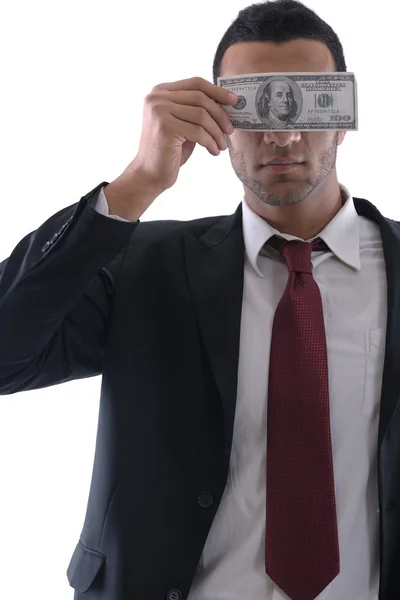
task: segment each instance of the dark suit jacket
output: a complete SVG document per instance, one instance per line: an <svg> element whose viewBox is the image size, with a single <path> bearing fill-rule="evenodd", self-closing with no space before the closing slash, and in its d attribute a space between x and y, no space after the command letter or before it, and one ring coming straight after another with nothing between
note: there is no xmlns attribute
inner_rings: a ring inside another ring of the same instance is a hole
<svg viewBox="0 0 400 600"><path fill-rule="evenodd" d="M101 186L109 184L104 181L76 203L60 211L19 242L9 257L0 264L0 394L6 395L102 374L97 444L87 512L67 573L76 600L186 600L201 554L227 482L236 400L244 263L241 203L233 215L201 218L191 221L160 221L125 223L98 214L91 206ZM388 284L388 326L377 445L379 481L381 575L379 600L400 600L400 223L384 217L368 200L353 198L357 213L378 223L382 237Z"/></svg>

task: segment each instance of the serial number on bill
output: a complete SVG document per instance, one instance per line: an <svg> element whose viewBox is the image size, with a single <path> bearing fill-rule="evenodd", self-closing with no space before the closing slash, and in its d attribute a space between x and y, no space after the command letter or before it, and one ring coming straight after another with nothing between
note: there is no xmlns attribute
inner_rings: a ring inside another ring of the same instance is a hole
<svg viewBox="0 0 400 600"><path fill-rule="evenodd" d="M337 114L340 112L336 109L308 109L308 113L313 113L313 114L317 113L322 114Z"/></svg>

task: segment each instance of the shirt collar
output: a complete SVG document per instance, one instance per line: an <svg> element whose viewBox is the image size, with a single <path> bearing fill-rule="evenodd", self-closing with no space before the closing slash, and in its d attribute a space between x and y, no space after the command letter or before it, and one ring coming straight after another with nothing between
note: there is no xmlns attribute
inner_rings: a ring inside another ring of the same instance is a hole
<svg viewBox="0 0 400 600"><path fill-rule="evenodd" d="M304 240L296 236L280 232L269 224L250 208L244 197L242 202L243 224L243 232L245 249L249 262L258 276L264 277L258 267L258 258L260 253L264 255L276 256L277 250L265 245L273 235L278 235L287 240L297 240L310 242L318 237L324 240L331 250L341 261L357 270L361 270L360 261L360 247L359 216L355 209L352 196L344 185L338 184L345 200L343 206L334 217L319 234L308 240Z"/></svg>

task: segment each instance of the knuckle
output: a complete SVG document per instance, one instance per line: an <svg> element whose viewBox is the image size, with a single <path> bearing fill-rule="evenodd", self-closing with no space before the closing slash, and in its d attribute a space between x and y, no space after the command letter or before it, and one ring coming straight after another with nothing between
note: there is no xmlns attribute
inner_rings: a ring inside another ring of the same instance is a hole
<svg viewBox="0 0 400 600"><path fill-rule="evenodd" d="M155 96L153 92L151 92L145 96L145 104L151 107L154 105L155 100Z"/></svg>
<svg viewBox="0 0 400 600"><path fill-rule="evenodd" d="M202 104L202 103L204 100L204 93L200 90L195 90L194 92L194 96L197 103Z"/></svg>
<svg viewBox="0 0 400 600"><path fill-rule="evenodd" d="M158 104L153 101L150 105L151 110L151 114L156 117L158 117L161 115L161 111L162 107Z"/></svg>
<svg viewBox="0 0 400 600"><path fill-rule="evenodd" d="M196 116L198 119L201 125L203 125L206 123L207 119L207 111L202 107L198 107L196 110Z"/></svg>
<svg viewBox="0 0 400 600"><path fill-rule="evenodd" d="M157 123L158 128L161 129L163 125L165 118L166 114L165 113L164 107L160 104L153 103L150 108L151 108L151 117L154 122Z"/></svg>

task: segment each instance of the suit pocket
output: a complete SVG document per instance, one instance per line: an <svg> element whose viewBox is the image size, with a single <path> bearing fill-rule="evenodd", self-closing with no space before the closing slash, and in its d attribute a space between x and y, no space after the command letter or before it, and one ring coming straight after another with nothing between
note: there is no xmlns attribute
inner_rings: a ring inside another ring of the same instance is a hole
<svg viewBox="0 0 400 600"><path fill-rule="evenodd" d="M381 329L366 330L366 347L367 351L366 362L365 381L364 396L362 410L362 415L371 419L375 418L379 413L380 400L382 385L382 381L385 353L385 341L386 329Z"/></svg>
<svg viewBox="0 0 400 600"><path fill-rule="evenodd" d="M96 551L86 547L79 541L72 556L67 572L68 580L71 586L78 592L83 593L87 591L93 583L106 559L106 556Z"/></svg>

